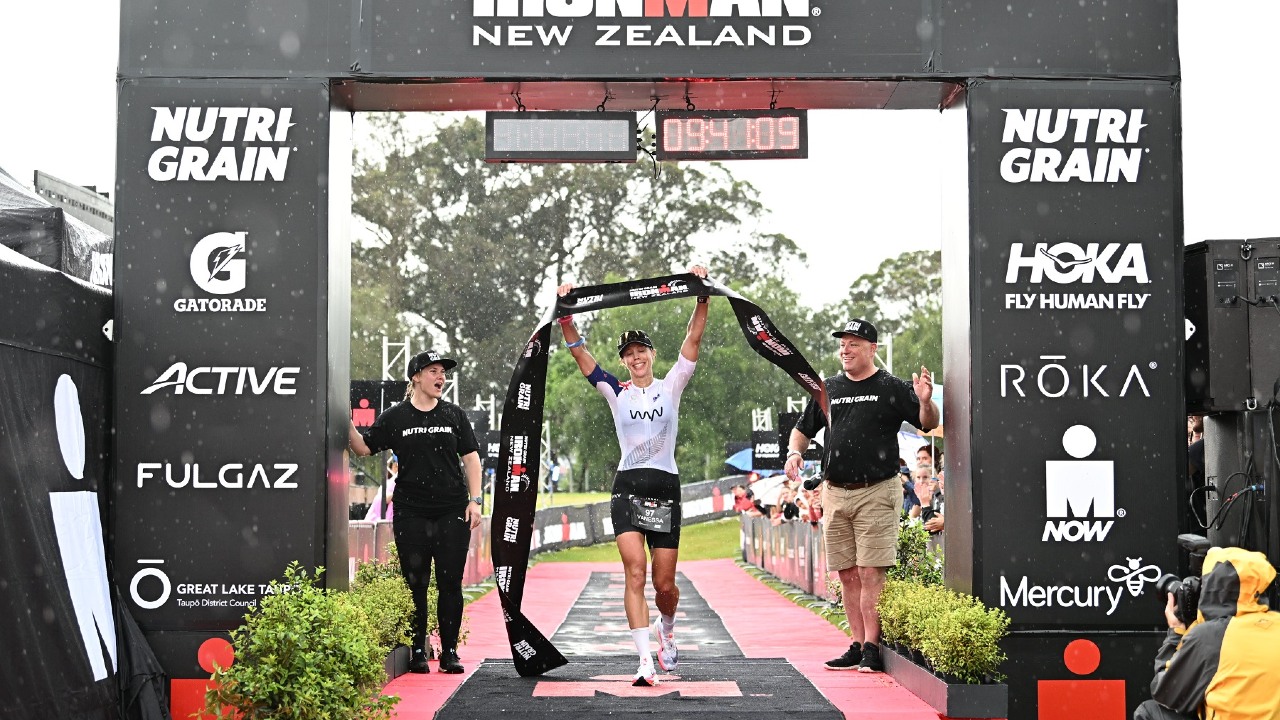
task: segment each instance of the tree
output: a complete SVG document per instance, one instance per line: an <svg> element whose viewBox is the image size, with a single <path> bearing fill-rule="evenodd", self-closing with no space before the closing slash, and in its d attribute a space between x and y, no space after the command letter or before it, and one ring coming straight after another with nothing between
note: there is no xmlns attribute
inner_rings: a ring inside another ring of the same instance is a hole
<svg viewBox="0 0 1280 720"><path fill-rule="evenodd" d="M694 168L665 163L657 174L644 164L494 164L483 162L484 127L473 117L440 127L429 139L412 138L399 114L377 119L379 146L357 157L353 209L370 232L353 249L353 298L370 303L353 316L353 347L369 347L386 332L396 338L408 333L455 355L466 393L503 392L510 377L510 368L537 322L539 294L566 277L585 285L599 282L611 271L630 278L662 275L687 266L694 236L738 226L765 212L752 185L736 181L719 163ZM786 251L795 247L784 235L747 239Z"/></svg>
<svg viewBox="0 0 1280 720"><path fill-rule="evenodd" d="M876 326L881 337L892 333L895 374L908 377L922 365L927 366L939 382L943 381L941 325L941 253L937 251L913 251L885 260L874 272L862 275L853 281L846 301L826 307L822 313L826 325L832 328L841 326L850 318L859 317L869 320Z"/></svg>

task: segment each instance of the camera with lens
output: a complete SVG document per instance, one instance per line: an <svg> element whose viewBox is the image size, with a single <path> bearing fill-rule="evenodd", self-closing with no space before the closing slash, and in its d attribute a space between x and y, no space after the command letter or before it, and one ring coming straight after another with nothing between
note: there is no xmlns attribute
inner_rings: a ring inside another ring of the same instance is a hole
<svg viewBox="0 0 1280 720"><path fill-rule="evenodd" d="M1184 578L1180 578L1172 574L1165 574L1156 581L1153 586L1159 597L1163 602L1167 597L1167 593L1172 593L1174 598L1174 615L1185 625L1189 625L1196 619L1201 589L1201 578L1193 576Z"/></svg>

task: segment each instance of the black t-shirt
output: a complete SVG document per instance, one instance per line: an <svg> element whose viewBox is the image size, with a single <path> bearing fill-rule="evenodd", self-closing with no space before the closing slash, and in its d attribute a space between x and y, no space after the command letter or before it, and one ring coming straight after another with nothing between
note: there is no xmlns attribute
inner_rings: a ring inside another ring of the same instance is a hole
<svg viewBox="0 0 1280 720"><path fill-rule="evenodd" d="M873 375L862 381L852 381L843 373L824 380L830 401L832 427L828 429L825 442L824 475L829 482L836 484L862 483L894 478L899 471L897 434L904 421L914 425L919 422L920 403L911 384L878 369ZM825 426L821 412L814 401L810 400L795 427L807 437L812 438Z"/></svg>
<svg viewBox="0 0 1280 720"><path fill-rule="evenodd" d="M439 400L435 408L426 412L419 410L408 400L393 406L381 414L364 434L365 441L372 453L389 449L395 452L399 463L399 471L394 498L396 518L405 515L438 517L448 513L464 511L469 495L459 458L479 449L474 432L463 410L450 402Z"/></svg>

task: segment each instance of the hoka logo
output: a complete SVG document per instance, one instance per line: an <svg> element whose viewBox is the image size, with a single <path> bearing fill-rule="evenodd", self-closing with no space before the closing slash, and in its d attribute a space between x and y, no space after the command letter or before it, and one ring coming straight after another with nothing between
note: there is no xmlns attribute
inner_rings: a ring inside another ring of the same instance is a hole
<svg viewBox="0 0 1280 720"><path fill-rule="evenodd" d="M631 419L643 419L652 421L662 416L663 412L662 406L651 410L644 411L632 410L630 412Z"/></svg>

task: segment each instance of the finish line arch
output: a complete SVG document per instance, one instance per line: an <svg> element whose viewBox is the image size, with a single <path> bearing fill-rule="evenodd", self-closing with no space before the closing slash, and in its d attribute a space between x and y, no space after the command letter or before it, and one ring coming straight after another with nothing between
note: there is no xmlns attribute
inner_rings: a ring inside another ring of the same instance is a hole
<svg viewBox="0 0 1280 720"><path fill-rule="evenodd" d="M947 529L948 583L1010 613L1011 717L1069 717L1036 703L1069 681L1086 696L1089 682L1124 679L1129 710L1143 697L1161 620L1157 606L1108 574L1133 560L1177 571L1175 499L1150 492L1151 478L1177 478L1182 455L1181 182L1176 5L1166 0L1121 0L1107 5L1019 2L1017 11L942 0L908 9L818 0L657 0L413 2L399 0L278 8L240 0L196 7L122 1L116 223L115 487L109 551L130 609L175 681L208 677L196 660L199 644L239 624L244 608L290 559L332 568L346 566L345 439L348 376L351 112L387 110L512 110L515 89L529 108L591 110L610 94L609 110L684 109L689 86L703 109L766 109L773 91L795 108L947 108L968 115L968 191L944 238L949 508L954 519ZM238 261L217 284L190 272L196 245L219 232L240 238ZM1079 637L1099 644L1103 664L1089 677L1075 677L1063 663L1063 648ZM1077 424L1092 429L1099 442L1086 459L1064 452L1064 433ZM171 598L156 606L157 586L134 576L165 576ZM1060 479L1083 475L1091 491L1064 490Z"/></svg>

